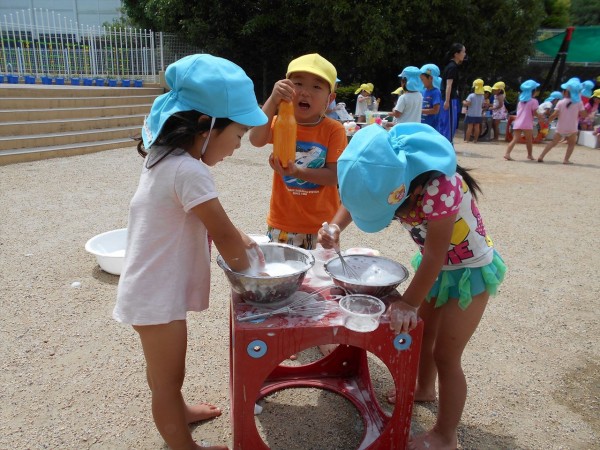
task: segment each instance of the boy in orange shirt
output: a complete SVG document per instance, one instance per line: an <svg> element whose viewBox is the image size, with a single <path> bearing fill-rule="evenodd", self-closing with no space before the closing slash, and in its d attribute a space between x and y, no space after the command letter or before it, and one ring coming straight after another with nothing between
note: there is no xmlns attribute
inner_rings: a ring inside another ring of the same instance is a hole
<svg viewBox="0 0 600 450"><path fill-rule="evenodd" d="M262 109L269 119L267 124L252 128L249 135L251 143L258 148L273 142L272 130L278 107L281 101L293 102L297 128L296 161L289 161L287 168L282 167L278 159L270 155L269 163L274 171L270 208L267 218L268 234L272 242L284 243L307 249L313 249L317 243L317 233L323 222L331 220L339 207L340 200L337 188L337 160L346 146L347 139L343 125L325 115L328 106L335 97L336 69L329 61L317 54L308 54L290 61L285 79L277 81Z"/></svg>

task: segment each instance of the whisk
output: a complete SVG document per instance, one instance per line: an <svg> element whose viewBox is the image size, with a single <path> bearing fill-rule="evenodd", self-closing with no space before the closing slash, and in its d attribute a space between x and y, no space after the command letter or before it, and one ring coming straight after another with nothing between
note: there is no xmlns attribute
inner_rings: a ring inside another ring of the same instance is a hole
<svg viewBox="0 0 600 450"><path fill-rule="evenodd" d="M302 296L294 300L289 304L283 307L275 309L271 311L245 316L238 316L237 319L240 322L250 321L263 318L268 318L274 315L285 314L298 316L311 317L329 313L335 311L338 307L337 302L329 300L317 300L316 297L323 292L331 288L328 286Z"/></svg>
<svg viewBox="0 0 600 450"><path fill-rule="evenodd" d="M341 264L343 275L347 278L358 280L362 277L346 262L340 250L339 246L336 246L334 249L338 256ZM323 229L331 236L333 237L333 233L327 221L322 224Z"/></svg>

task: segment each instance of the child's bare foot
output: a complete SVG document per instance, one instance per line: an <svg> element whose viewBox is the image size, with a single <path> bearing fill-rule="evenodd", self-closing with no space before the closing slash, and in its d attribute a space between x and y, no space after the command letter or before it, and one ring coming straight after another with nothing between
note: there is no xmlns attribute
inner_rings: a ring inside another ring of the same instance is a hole
<svg viewBox="0 0 600 450"><path fill-rule="evenodd" d="M532 155L528 155L527 158L529 160L535 160L535 159Z"/></svg>
<svg viewBox="0 0 600 450"><path fill-rule="evenodd" d="M222 412L221 409L216 406L209 403L203 403L205 402L194 405L186 405L186 420L188 424L190 424L201 421L212 419L221 415Z"/></svg>
<svg viewBox="0 0 600 450"><path fill-rule="evenodd" d="M423 402L436 402L436 397L435 392L432 393L415 391L414 402L420 403ZM392 389L386 393L386 399L389 404L395 404L396 398L396 390Z"/></svg>
<svg viewBox="0 0 600 450"><path fill-rule="evenodd" d="M456 435L450 440L448 440L433 430L428 431L430 432L420 434L410 438L408 448L411 450L453 450L457 449L458 441Z"/></svg>
<svg viewBox="0 0 600 450"><path fill-rule="evenodd" d="M537 161L538 163L542 163L545 161L541 158L538 158Z"/></svg>
<svg viewBox="0 0 600 450"><path fill-rule="evenodd" d="M504 159L508 161L514 161L514 159L509 156L511 155L504 155Z"/></svg>
<svg viewBox="0 0 600 450"><path fill-rule="evenodd" d="M198 445L196 445L196 449L207 450L228 450L228 447L226 446L211 446L207 447Z"/></svg>
<svg viewBox="0 0 600 450"><path fill-rule="evenodd" d="M568 165L573 164L573 162L567 160L562 162L564 163L562 164Z"/></svg>
<svg viewBox="0 0 600 450"><path fill-rule="evenodd" d="M417 402L434 402L437 400L436 395L435 388L431 389L432 390L425 389L421 389L417 386L414 393L414 401Z"/></svg>

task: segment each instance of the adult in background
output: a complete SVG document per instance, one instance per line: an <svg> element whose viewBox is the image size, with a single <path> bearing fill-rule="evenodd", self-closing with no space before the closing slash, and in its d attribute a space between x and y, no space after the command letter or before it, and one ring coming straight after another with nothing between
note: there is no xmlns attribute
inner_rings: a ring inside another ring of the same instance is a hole
<svg viewBox="0 0 600 450"><path fill-rule="evenodd" d="M445 57L448 62L442 73L442 82L441 89L443 102L439 117L439 132L447 138L452 143L458 124L458 117L460 110L460 102L458 93L459 79L459 65L462 64L466 56L466 49L464 45L459 43L454 43Z"/></svg>

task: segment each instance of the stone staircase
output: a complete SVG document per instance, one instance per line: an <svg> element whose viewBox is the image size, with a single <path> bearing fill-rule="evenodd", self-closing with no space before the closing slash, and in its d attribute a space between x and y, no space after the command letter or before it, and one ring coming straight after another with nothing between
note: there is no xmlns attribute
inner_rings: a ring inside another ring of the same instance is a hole
<svg viewBox="0 0 600 450"><path fill-rule="evenodd" d="M139 135L144 117L148 113L155 98L165 91L159 85L138 88L29 85L22 84L18 85L0 84L0 165L58 157L76 155L123 147L134 147L137 143L131 138Z"/></svg>

